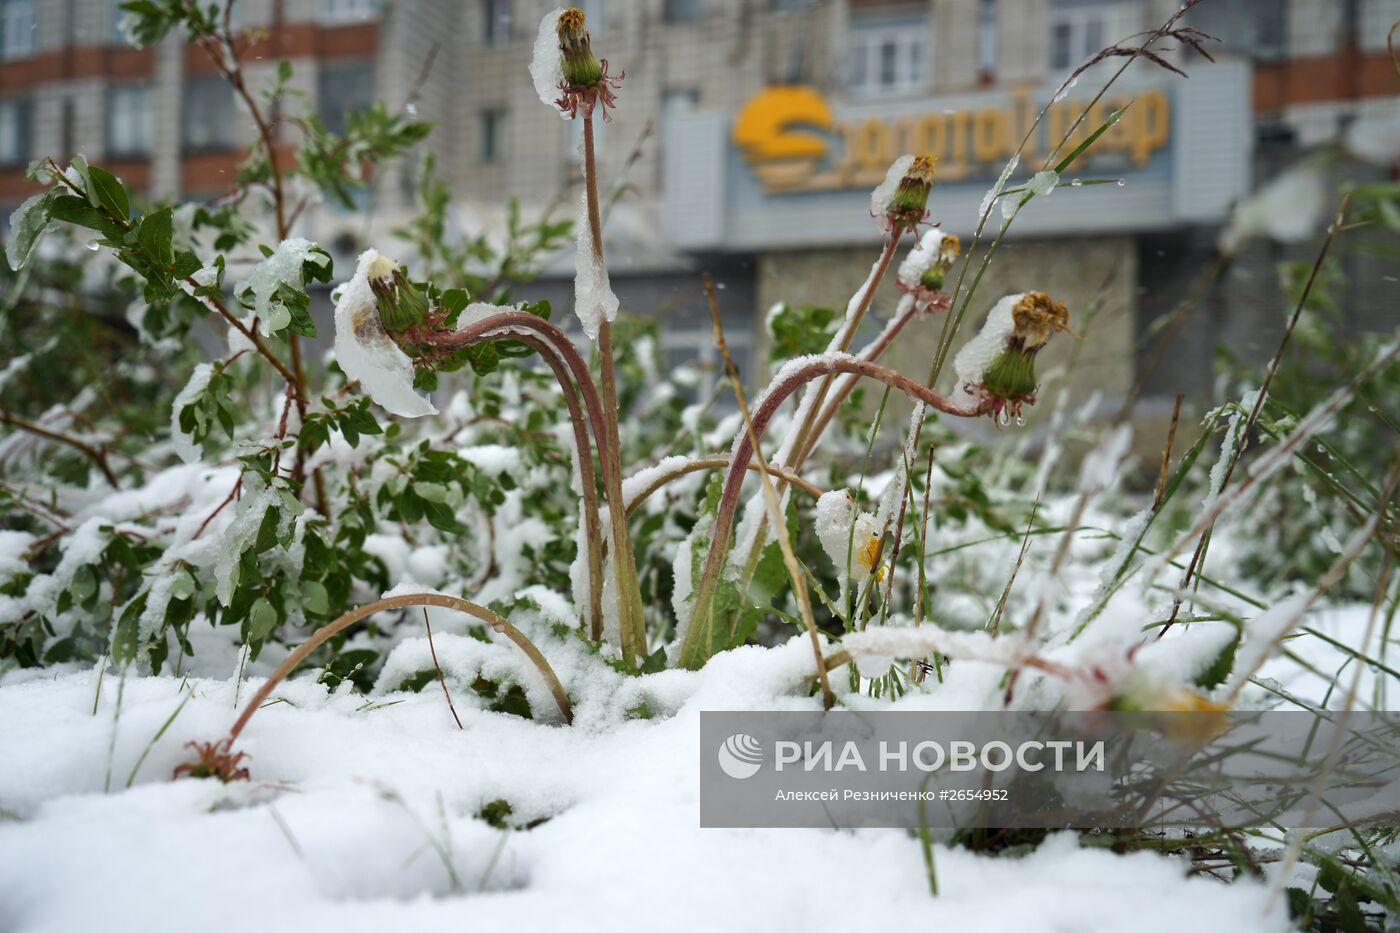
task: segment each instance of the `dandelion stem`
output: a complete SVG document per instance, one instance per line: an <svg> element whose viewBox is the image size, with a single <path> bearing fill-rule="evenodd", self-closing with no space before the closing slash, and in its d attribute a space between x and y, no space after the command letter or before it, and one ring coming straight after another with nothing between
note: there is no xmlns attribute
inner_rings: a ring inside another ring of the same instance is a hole
<svg viewBox="0 0 1400 933"><path fill-rule="evenodd" d="M466 599L439 593L416 593L384 598L352 609L318 630L283 661L247 704L224 741L230 749L250 720L278 685L319 646L349 626L383 610L421 606L434 606L463 612L489 624L494 631L504 635L521 649L540 673L552 695L565 722L572 723L571 703L557 676L543 655L529 639L508 621L490 610Z"/></svg>
<svg viewBox="0 0 1400 933"><path fill-rule="evenodd" d="M621 645L624 663L630 667L635 656L646 653L646 637L636 568L621 492L620 437L618 427L619 410L610 323L605 315L600 322L597 345L599 358L600 388L604 410L603 424L606 436L598 438L599 447L606 445L614 454L603 461L602 468L610 506L609 512L612 529L612 557L616 577ZM604 263L602 230L598 193L593 117L590 109L583 114L583 143L585 194L594 259L600 266Z"/></svg>
<svg viewBox="0 0 1400 933"><path fill-rule="evenodd" d="M782 556L790 577L803 622L809 636L815 658L815 667L823 695L824 708L830 710L836 703L823 662L821 639L817 630L805 577L800 569L793 551L780 500L773 486L742 386L738 371L730 355L724 336L713 280L706 272L704 284L716 344L721 353L727 374L731 382L757 463L769 520L775 529Z"/></svg>
<svg viewBox="0 0 1400 933"><path fill-rule="evenodd" d="M678 665L685 667L698 667L703 661L702 646L708 643L708 637L701 638L712 623L710 616L721 570L729 547L729 539L748 460L753 456L753 445L747 434L741 437L731 461L711 532L711 544L696 595L691 625L687 629L678 657ZM875 379L903 392L911 398L951 415L962 417L977 417L990 410L986 403L970 409L961 408L919 383L887 367L848 356L818 358L795 368L772 383L753 415L754 435L760 438L777 409L799 388L807 382L838 372L854 373Z"/></svg>

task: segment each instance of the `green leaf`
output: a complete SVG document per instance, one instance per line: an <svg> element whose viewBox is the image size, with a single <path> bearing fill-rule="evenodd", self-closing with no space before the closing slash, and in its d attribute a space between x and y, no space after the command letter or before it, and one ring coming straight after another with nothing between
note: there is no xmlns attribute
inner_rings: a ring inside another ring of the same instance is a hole
<svg viewBox="0 0 1400 933"><path fill-rule="evenodd" d="M277 544L277 532L280 521L277 510L269 508L264 514L260 524L254 548L254 554L260 554L268 550Z"/></svg>
<svg viewBox="0 0 1400 933"><path fill-rule="evenodd" d="M1082 154L1106 132L1116 124L1128 107L1126 106L1114 112L1089 136L1055 166L1055 171L1061 174Z"/></svg>
<svg viewBox="0 0 1400 933"><path fill-rule="evenodd" d="M86 565L79 568L73 577L70 588L74 601L80 605L85 604L96 595L98 588L98 582L95 570L91 565Z"/></svg>
<svg viewBox="0 0 1400 933"><path fill-rule="evenodd" d="M264 640L272 633L278 622L278 615L272 603L265 597L260 596L253 604L249 612L249 641L260 642Z"/></svg>
<svg viewBox="0 0 1400 933"><path fill-rule="evenodd" d="M1240 643L1240 633L1237 629L1234 636L1224 647L1214 660L1195 677L1194 684L1204 690L1211 690L1223 683L1232 671L1235 660L1236 652Z"/></svg>
<svg viewBox="0 0 1400 933"><path fill-rule="evenodd" d="M322 583L312 580L306 580L301 583L302 601L303 609L308 613L319 616L327 615L330 610L329 594L327 589Z"/></svg>
<svg viewBox="0 0 1400 933"><path fill-rule="evenodd" d="M102 212L88 203L86 199L70 195L61 195L52 201L49 208L49 215L52 219L65 222L106 233L115 225Z"/></svg>
<svg viewBox="0 0 1400 933"><path fill-rule="evenodd" d="M137 239L138 244L152 262L164 266L174 266L174 252L172 243L173 229L173 221L171 209L167 207L144 217L140 223Z"/></svg>
<svg viewBox="0 0 1400 933"><path fill-rule="evenodd" d="M114 661L119 665L125 665L136 659L139 645L139 619L145 607L147 594L143 593L130 603L122 613L112 633L111 653Z"/></svg>
<svg viewBox="0 0 1400 933"><path fill-rule="evenodd" d="M123 221L129 220L130 211L129 198L121 182L108 172L93 165L89 170L91 182L89 193L89 200L94 202L94 206L103 208Z"/></svg>
<svg viewBox="0 0 1400 933"><path fill-rule="evenodd" d="M6 256L11 269L17 272L24 267L37 244L49 227L49 203L53 198L53 191L45 191L26 200L11 216L11 226L6 243Z"/></svg>

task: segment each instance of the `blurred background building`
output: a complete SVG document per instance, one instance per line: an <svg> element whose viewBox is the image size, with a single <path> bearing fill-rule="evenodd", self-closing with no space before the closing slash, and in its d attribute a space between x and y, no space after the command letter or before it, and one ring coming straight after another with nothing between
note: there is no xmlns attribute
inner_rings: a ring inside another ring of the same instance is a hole
<svg viewBox="0 0 1400 933"><path fill-rule="evenodd" d="M930 152L941 159L931 214L946 229L970 241L982 198L1065 76L1103 47L1158 25L1179 8L1178 0L586 0L595 49L626 75L615 117L600 131L602 185L613 196L606 224L607 249L624 309L658 317L672 363L705 358L713 352L698 274L707 269L719 280L730 340L751 370L761 367L764 314L777 301L842 308L875 259L880 232L869 216L868 192L902 152ZM1336 179L1394 178L1400 158L1400 83L1386 51L1386 32L1400 16L1400 0L1202 0L1184 22L1220 38L1213 63L1189 51L1166 54L1189 78L1138 61L1087 115L1079 139L1116 108L1132 103L1121 121L1064 175L1067 186L1033 202L1014 224L972 308L978 315L1003 293L1040 288L1068 301L1083 342L1059 341L1059 360L1074 359L1071 380L1102 391L1110 405L1141 378L1150 398L1209 389L1212 348L1223 342L1245 356L1268 353L1284 318L1274 268L1326 224ZM294 83L333 131L373 99L439 125L428 143L455 194L456 220L465 231L498 226L507 196L517 194L526 210L575 215L579 195L578 128L538 102L526 72L537 25L554 0L236 0L235 23L261 37L248 54L249 83L265 88L282 58L293 63ZM30 191L22 170L31 157L83 152L152 197L213 198L229 189L254 127L202 52L173 36L153 49L132 49L121 34L119 0L0 0L0 218ZM363 192L363 213L319 205L301 217L298 230L348 259L413 209L414 168L406 164L383 173ZM1233 204L1281 177L1251 227L1269 235L1241 241L1221 280L1160 362L1152 366L1148 334L1216 260ZM1392 261L1360 250L1348 255L1350 300L1361 330L1394 327L1397 290ZM1122 59L1092 68L1054 104L1032 138L1013 181L1028 177ZM891 362L916 376L926 371L937 325L902 338ZM571 303L571 249L533 289L565 309ZM887 285L873 307L877 322L897 298ZM298 129L282 124L289 158Z"/></svg>

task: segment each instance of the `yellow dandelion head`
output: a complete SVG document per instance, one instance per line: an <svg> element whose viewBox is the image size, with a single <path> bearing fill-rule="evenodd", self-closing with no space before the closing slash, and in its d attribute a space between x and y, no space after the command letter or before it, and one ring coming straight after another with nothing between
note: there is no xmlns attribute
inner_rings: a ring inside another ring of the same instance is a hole
<svg viewBox="0 0 1400 933"><path fill-rule="evenodd" d="M1047 342L1051 334L1056 331L1069 331L1067 309L1063 303L1053 299L1044 292L1033 291L1025 294L1012 308L1012 315L1016 336L1022 337L1028 346L1040 346Z"/></svg>

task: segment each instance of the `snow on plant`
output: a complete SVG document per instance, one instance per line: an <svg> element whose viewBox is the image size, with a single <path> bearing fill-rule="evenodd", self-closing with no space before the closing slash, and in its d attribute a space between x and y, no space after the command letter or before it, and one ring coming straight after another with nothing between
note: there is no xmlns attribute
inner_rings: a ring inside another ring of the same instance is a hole
<svg viewBox="0 0 1400 933"><path fill-rule="evenodd" d="M339 288L335 309L335 349L337 362L348 378L359 382L363 391L386 411L399 416L412 418L435 414L437 410L429 400L415 391L413 385L414 372L412 361L390 337L377 306L376 290L371 283L383 283L400 274L398 264L370 248L359 257L355 276ZM388 307L397 310L397 304L388 303Z"/></svg>
<svg viewBox="0 0 1400 933"><path fill-rule="evenodd" d="M958 237L935 228L925 232L919 240L917 246L910 250L898 268L896 282L901 291L912 297L920 312L947 310L949 296L944 289L947 274L960 254L961 245Z"/></svg>
<svg viewBox="0 0 1400 933"><path fill-rule="evenodd" d="M987 406L1002 423L1021 418L1022 405L1034 403L1038 386L1034 366L1035 358L1055 331L1068 331L1068 310L1041 291L1003 297L991 310L981 330L954 358L954 368L958 378L960 399Z"/></svg>

